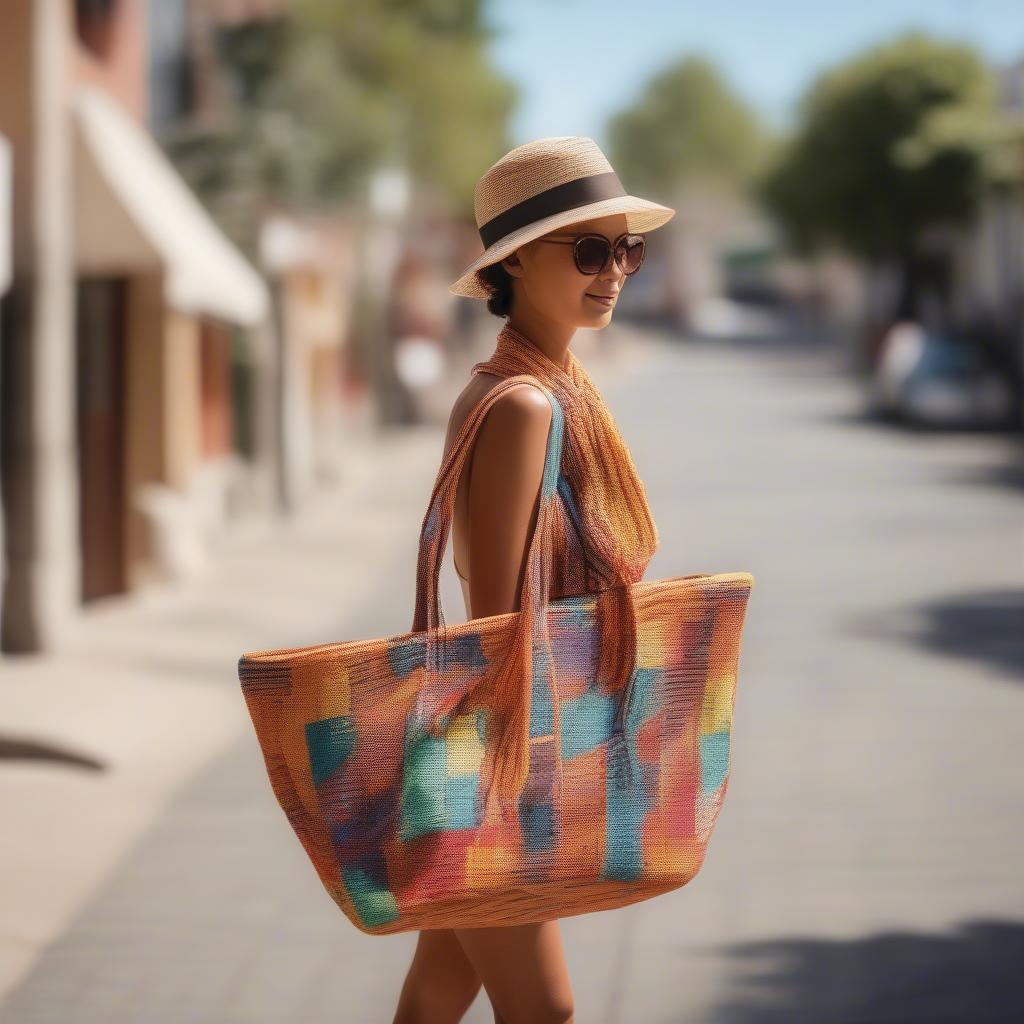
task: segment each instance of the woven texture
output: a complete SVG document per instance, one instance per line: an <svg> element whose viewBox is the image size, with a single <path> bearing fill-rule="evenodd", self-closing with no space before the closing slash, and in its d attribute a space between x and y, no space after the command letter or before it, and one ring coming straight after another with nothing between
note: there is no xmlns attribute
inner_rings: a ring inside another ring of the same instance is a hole
<svg viewBox="0 0 1024 1024"><path fill-rule="evenodd" d="M566 366L556 362L507 321L499 331L493 356L472 366L471 373L490 373L503 378L523 374L538 378L554 395L563 413L564 434L554 506L556 514L551 535L545 542L552 544L551 566L557 580L553 590L555 596L601 590L616 585L640 581L658 545L658 533L648 503L645 489L629 450L603 398L571 348L566 351ZM576 547L582 548L582 558L576 555Z"/></svg>
<svg viewBox="0 0 1024 1024"><path fill-rule="evenodd" d="M608 585L552 599L554 537L570 522L586 523L568 485L576 423L568 425L549 366L537 365L544 375L514 372L492 387L469 415L439 470L421 530L413 629L392 637L245 653L238 661L239 677L274 793L332 898L356 927L370 935L429 928L520 924L627 905L682 886L697 873L728 786L732 722L741 633L753 576L748 573L698 573L650 582L639 580L657 535L644 524L619 542L636 560L614 558ZM528 549L519 611L445 625L437 588L460 473L486 412L505 391L524 382L542 389L553 412L536 521ZM579 564L596 565L583 537ZM609 489L605 498L614 505L623 495ZM562 575L569 587L581 577Z"/></svg>
<svg viewBox="0 0 1024 1024"><path fill-rule="evenodd" d="M553 136L533 140L512 149L492 165L478 180L474 192L474 213L478 229L517 204L549 189L585 176L615 171L592 138L584 136ZM650 232L667 223L675 214L674 208L631 194L588 203L540 218L507 234L484 250L448 288L452 294L485 300L491 293L477 275L477 271L503 259L525 243L573 223L618 214L625 215L627 230L634 233Z"/></svg>

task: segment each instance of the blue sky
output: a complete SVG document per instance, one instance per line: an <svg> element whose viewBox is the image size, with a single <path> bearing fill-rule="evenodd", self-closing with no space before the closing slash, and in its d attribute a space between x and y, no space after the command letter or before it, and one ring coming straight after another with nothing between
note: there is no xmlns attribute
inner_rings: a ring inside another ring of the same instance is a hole
<svg viewBox="0 0 1024 1024"><path fill-rule="evenodd" d="M488 22L503 33L492 44L494 61L520 85L521 105L512 122L513 145L549 135L588 135L603 145L603 124L611 112L629 103L651 73L686 51L699 50L716 62L736 91L759 112L767 126L781 128L787 125L793 103L816 73L860 49L917 26L937 36L971 43L996 65L1024 59L1024 0L851 0L827 2L800 0L617 0L490 0ZM589 73L578 70L587 61L601 70Z"/></svg>

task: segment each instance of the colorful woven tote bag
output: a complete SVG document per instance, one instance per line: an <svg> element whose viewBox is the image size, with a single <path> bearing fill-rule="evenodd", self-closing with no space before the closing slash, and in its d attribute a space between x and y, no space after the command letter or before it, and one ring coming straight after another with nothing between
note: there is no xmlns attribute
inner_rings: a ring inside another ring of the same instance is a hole
<svg viewBox="0 0 1024 1024"><path fill-rule="evenodd" d="M565 421L560 403L538 377L521 373L497 382L469 415L438 473L421 532L413 629L397 636L244 653L237 671L275 795L331 897L356 927L371 935L432 928L521 924L628 905L683 886L699 870L729 782L731 731L742 626L753 577L749 572L697 573L546 600L551 546L544 542L557 493ZM553 408L539 503L518 611L444 625L437 588L459 477L484 414L506 389L526 380L543 390Z"/></svg>

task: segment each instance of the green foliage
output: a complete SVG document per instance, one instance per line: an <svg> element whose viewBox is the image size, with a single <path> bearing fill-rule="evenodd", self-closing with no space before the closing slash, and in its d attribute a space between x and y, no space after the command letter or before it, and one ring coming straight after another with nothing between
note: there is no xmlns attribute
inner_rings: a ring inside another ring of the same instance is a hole
<svg viewBox="0 0 1024 1024"><path fill-rule="evenodd" d="M296 0L295 17L301 32L327 44L339 68L346 68L371 94L384 99L390 120L383 152L411 168L419 180L448 197L460 212L472 211L472 191L480 167L490 163L509 147L506 125L518 98L514 87L491 67L486 47L492 33L483 24L481 0L347 0L342 5L332 0Z"/></svg>
<svg viewBox="0 0 1024 1024"><path fill-rule="evenodd" d="M637 190L665 191L682 182L699 179L738 189L762 166L767 142L752 111L729 87L713 64L702 55L688 55L653 78L636 104L612 118L609 127L609 158L623 179Z"/></svg>
<svg viewBox="0 0 1024 1024"><path fill-rule="evenodd" d="M993 81L979 54L966 45L937 41L915 31L859 55L820 76L804 96L799 109L799 127L760 184L759 194L785 227L797 248L808 250L828 238L867 258L905 257L917 250L925 231L936 225L965 223L971 218L990 175L989 145L995 120Z"/></svg>
<svg viewBox="0 0 1024 1024"><path fill-rule="evenodd" d="M216 43L221 74L230 96L213 123L189 122L166 132L162 141L189 182L239 244L252 252L261 209L277 205L311 209L362 196L368 176L384 162L403 162L419 186L471 217L473 188L479 167L493 161L507 148L506 124L516 99L514 91L487 63L479 0L345 0L295 0L287 17L249 22L221 30Z"/></svg>

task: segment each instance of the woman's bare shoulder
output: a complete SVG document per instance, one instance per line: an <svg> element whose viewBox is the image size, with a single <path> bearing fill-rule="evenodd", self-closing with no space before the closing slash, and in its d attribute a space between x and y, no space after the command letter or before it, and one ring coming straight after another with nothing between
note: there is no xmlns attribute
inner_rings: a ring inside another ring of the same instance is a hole
<svg viewBox="0 0 1024 1024"><path fill-rule="evenodd" d="M518 497L516 491L520 491L527 502L533 500L542 472L553 411L546 395L534 385L524 382L511 388L494 402L480 428L475 441L472 462L474 467L485 464L491 468L487 476L504 490L506 498Z"/></svg>
<svg viewBox="0 0 1024 1024"><path fill-rule="evenodd" d="M493 403L479 431L478 440L487 437L486 447L501 449L505 447L516 450L536 442L537 436L546 436L551 420L551 407L546 395L538 388L526 382L510 388ZM445 449L446 453L474 407L504 378L490 373L475 373L454 402L449 420Z"/></svg>
<svg viewBox="0 0 1024 1024"><path fill-rule="evenodd" d="M468 500L468 520L473 524L469 532L470 604L474 618L515 610L531 531L537 512L552 413L546 393L525 381L500 396L489 409L473 444Z"/></svg>

